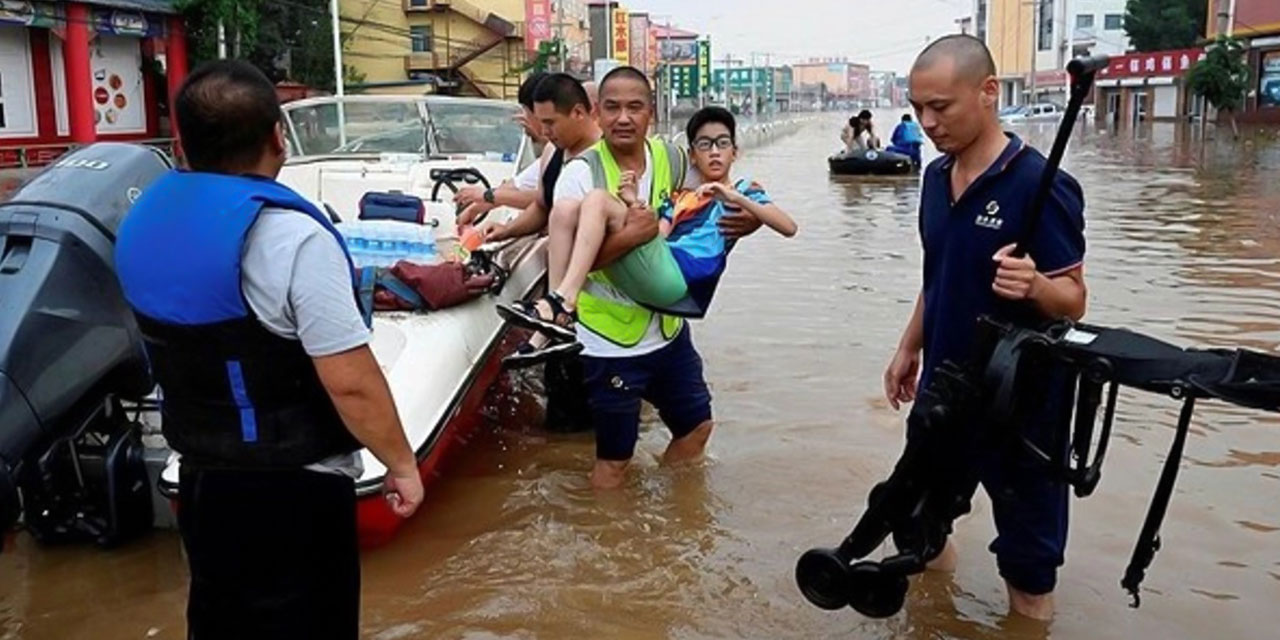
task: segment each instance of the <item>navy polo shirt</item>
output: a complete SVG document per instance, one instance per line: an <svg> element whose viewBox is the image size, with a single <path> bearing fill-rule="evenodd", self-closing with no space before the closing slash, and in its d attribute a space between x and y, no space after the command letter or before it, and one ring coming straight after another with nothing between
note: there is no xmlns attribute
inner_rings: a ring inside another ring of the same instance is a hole
<svg viewBox="0 0 1280 640"><path fill-rule="evenodd" d="M924 251L923 297L924 301L924 359L920 385L926 386L935 367L947 360L961 362L970 358L978 316L987 314L1022 323L1035 319L1030 302L1003 306L992 288L997 266L991 257L1002 247L1017 241L1047 159L1016 136L1008 133L1009 143L995 163L954 200L949 181L954 158L947 154L928 165L923 178L919 225ZM1082 190L1077 181L1064 171L1059 170L1029 250L1040 272L1053 276L1082 264L1085 250ZM1028 317L1012 318L1002 313L1010 309L1028 309Z"/></svg>

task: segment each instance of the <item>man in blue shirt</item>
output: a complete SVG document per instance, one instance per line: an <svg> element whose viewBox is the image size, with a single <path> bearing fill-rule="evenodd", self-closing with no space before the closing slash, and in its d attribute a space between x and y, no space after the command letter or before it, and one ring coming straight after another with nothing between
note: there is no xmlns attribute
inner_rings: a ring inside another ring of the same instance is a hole
<svg viewBox="0 0 1280 640"><path fill-rule="evenodd" d="M930 164L924 173L920 213L920 230L924 251L923 287L896 352L884 376L885 394L894 409L915 399L917 384L927 386L934 368L946 360L963 361L970 357L977 317L984 314L1033 325L1052 318L1078 319L1084 315L1087 292L1083 277L1083 194L1077 182L1063 171L1058 174L1026 258L1011 257L1046 159L1015 136L1002 131L996 113L999 91L994 63L983 42L970 36L954 35L936 40L919 55L910 74L911 102L925 132L944 156ZM991 546L1008 587L1011 611L1044 621L1052 617L1056 571L1063 561L1067 523L1067 487L1041 471L1009 461L993 451L978 460L982 482L992 502L997 535ZM1044 442L1069 419L1060 409L1072 392L1066 380L1046 381L1045 411L1021 427L1032 439ZM952 571L956 553L951 544L929 567Z"/></svg>

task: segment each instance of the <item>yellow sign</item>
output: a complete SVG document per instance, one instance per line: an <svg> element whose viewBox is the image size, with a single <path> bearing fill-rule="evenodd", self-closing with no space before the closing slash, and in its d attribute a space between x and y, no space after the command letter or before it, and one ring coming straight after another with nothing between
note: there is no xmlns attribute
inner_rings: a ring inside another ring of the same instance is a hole
<svg viewBox="0 0 1280 640"><path fill-rule="evenodd" d="M625 9L618 7L613 10L612 19L612 30L613 58L624 65L629 64L630 35L629 14Z"/></svg>

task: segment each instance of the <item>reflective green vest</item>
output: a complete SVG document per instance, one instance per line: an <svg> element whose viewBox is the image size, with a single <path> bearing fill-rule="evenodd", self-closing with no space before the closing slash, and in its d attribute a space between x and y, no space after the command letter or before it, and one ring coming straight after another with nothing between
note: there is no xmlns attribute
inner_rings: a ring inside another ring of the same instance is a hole
<svg viewBox="0 0 1280 640"><path fill-rule="evenodd" d="M589 274L588 279L577 300L578 323L619 346L628 348L638 345L643 339L654 316L659 315L663 338L669 341L678 335L683 325L682 318L658 314L639 305L616 287L601 269ZM681 188L688 168L688 158L683 149L657 138L646 140L653 163L650 190L650 208L656 213L669 194ZM591 169L595 188L617 194L622 172L603 139L593 146L572 161L585 161Z"/></svg>

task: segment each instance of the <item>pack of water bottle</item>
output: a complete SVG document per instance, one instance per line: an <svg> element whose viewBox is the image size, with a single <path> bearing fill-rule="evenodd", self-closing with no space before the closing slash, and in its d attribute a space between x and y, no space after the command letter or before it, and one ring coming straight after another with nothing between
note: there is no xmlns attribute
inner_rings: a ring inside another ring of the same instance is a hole
<svg viewBox="0 0 1280 640"><path fill-rule="evenodd" d="M434 230L431 226L388 220L358 220L335 225L347 244L348 251L357 267L389 267L402 260L430 265L438 260Z"/></svg>

